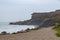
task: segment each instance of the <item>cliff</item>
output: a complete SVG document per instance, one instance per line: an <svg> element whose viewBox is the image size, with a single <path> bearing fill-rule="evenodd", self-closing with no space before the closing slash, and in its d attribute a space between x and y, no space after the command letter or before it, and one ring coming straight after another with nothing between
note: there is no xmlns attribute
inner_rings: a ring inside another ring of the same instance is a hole
<svg viewBox="0 0 60 40"><path fill-rule="evenodd" d="M43 20L54 19L52 20L56 19L60 19L59 16L60 18L60 10L55 10L57 11L52 12L40 13L33 13L32 15L32 19L36 19Z"/></svg>
<svg viewBox="0 0 60 40"><path fill-rule="evenodd" d="M60 22L60 10L58 10L51 12L39 13L34 13L32 14L32 18L30 20L22 21L11 23L9 24L20 25L34 25L47 26L52 25L56 22Z"/></svg>

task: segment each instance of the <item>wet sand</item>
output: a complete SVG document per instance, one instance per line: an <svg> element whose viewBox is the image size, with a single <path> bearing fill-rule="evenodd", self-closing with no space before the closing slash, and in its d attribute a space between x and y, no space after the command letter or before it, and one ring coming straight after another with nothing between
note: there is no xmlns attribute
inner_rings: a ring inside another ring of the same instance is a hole
<svg viewBox="0 0 60 40"><path fill-rule="evenodd" d="M56 37L55 32L56 31L52 30L52 27L48 27L46 28L42 28L38 30L34 30L26 33L20 33L16 34L4 35L0 35L0 40L60 40L60 37Z"/></svg>

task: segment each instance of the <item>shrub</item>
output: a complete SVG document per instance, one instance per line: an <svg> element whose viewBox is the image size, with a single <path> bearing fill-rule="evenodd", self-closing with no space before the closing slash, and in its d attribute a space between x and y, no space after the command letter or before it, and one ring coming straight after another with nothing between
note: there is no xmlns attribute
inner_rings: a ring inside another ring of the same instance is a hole
<svg viewBox="0 0 60 40"><path fill-rule="evenodd" d="M16 34L14 31L12 34Z"/></svg>
<svg viewBox="0 0 60 40"><path fill-rule="evenodd" d="M5 34L4 35L8 33L6 31L2 31L4 32L1 32L1 34Z"/></svg>
<svg viewBox="0 0 60 40"><path fill-rule="evenodd" d="M57 32L56 35L58 37L60 37L60 23L57 23L53 29Z"/></svg>
<svg viewBox="0 0 60 40"><path fill-rule="evenodd" d="M28 28L24 31L29 32L31 30Z"/></svg>
<svg viewBox="0 0 60 40"><path fill-rule="evenodd" d="M39 28L38 26L37 28L34 28L30 29L28 28L24 31L28 32L34 30L38 30Z"/></svg>
<svg viewBox="0 0 60 40"><path fill-rule="evenodd" d="M38 30L39 28L40 27L36 28L32 28L31 30Z"/></svg>
<svg viewBox="0 0 60 40"><path fill-rule="evenodd" d="M56 36L59 37L60 37L60 33L56 33Z"/></svg>

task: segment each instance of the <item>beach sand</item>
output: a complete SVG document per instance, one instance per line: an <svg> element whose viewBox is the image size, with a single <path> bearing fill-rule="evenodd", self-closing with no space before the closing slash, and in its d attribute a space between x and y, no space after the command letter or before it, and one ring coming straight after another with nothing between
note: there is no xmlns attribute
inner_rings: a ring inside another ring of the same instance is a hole
<svg viewBox="0 0 60 40"><path fill-rule="evenodd" d="M46 28L42 28L38 30L34 30L26 33L20 33L16 34L4 35L0 35L0 40L60 40L60 37L56 37L55 33L56 33L53 29L52 31L52 27L48 27Z"/></svg>

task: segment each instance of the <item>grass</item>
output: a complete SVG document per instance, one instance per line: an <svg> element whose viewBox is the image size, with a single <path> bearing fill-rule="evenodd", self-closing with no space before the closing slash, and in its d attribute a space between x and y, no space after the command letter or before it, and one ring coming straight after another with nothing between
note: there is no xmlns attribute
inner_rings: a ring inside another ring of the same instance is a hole
<svg viewBox="0 0 60 40"><path fill-rule="evenodd" d="M28 32L34 30L38 30L40 28L38 27L39 28L34 28L30 29L28 28L24 31Z"/></svg>
<svg viewBox="0 0 60 40"><path fill-rule="evenodd" d="M38 27L37 28L33 28L30 30L38 30L40 28Z"/></svg>
<svg viewBox="0 0 60 40"><path fill-rule="evenodd" d="M56 27L52 28L56 31L56 36L59 37L60 37L60 23L54 26Z"/></svg>
<svg viewBox="0 0 60 40"><path fill-rule="evenodd" d="M60 37L60 33L57 32L56 35L58 37Z"/></svg>

